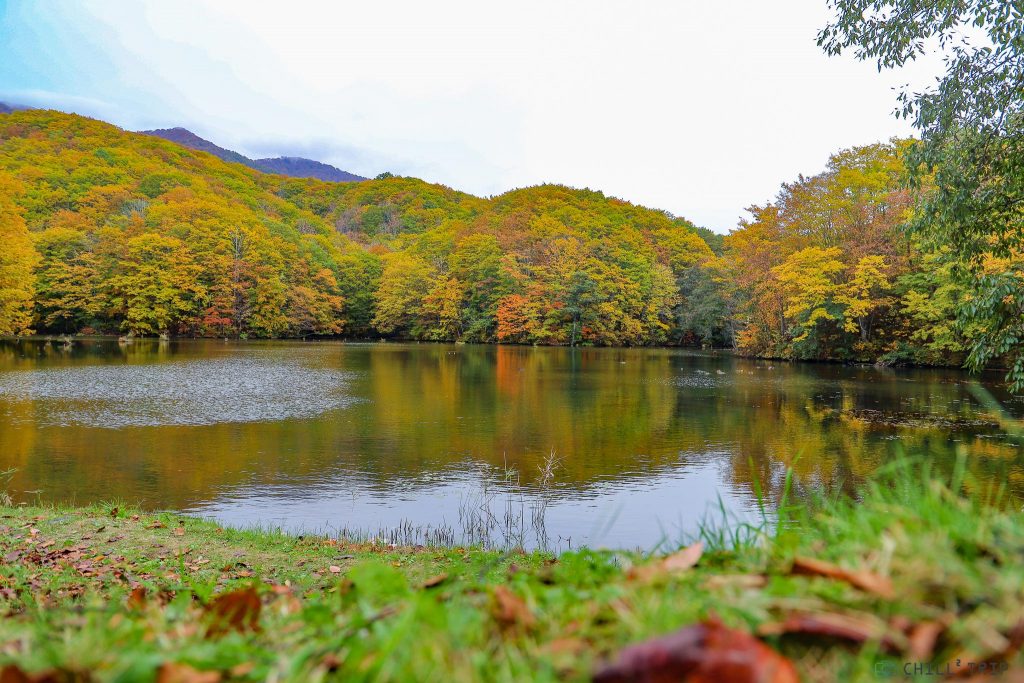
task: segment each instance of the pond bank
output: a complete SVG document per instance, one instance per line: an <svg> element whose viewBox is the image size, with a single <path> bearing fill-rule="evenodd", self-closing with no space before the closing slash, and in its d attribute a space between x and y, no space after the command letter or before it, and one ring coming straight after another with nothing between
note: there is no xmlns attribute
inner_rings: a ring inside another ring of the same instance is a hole
<svg viewBox="0 0 1024 683"><path fill-rule="evenodd" d="M1010 668L1023 664L1019 649L1024 636L1024 517L990 504L992 493L962 481L941 483L917 466L885 470L862 491L862 500L836 499L785 514L779 532L724 536L706 528L703 555L695 545L666 557L582 550L559 555L432 547L408 548L224 528L209 521L102 506L85 508L9 507L0 509L0 607L8 617L0 623L0 662L32 673L51 672L56 680L220 681L225 680L584 680L616 660L623 647L711 619L751 635L793 662L802 680L876 680L878 672L899 677L926 666ZM680 665L713 667L720 656L710 638L684 644L654 643L646 653L674 647ZM605 668L602 680L616 680L647 665L641 650L621 669ZM758 652L757 667L772 665L772 651Z"/></svg>

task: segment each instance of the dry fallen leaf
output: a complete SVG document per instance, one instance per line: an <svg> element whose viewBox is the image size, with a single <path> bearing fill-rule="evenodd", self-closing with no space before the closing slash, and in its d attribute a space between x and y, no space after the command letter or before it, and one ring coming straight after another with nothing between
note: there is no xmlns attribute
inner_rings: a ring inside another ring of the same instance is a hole
<svg viewBox="0 0 1024 683"><path fill-rule="evenodd" d="M247 677L255 668L255 664L252 662L244 662L231 667L230 672L231 676L238 678Z"/></svg>
<svg viewBox="0 0 1024 683"><path fill-rule="evenodd" d="M275 601L271 604L273 608L285 614L294 614L302 609L302 604L296 596L289 585L276 584L270 586L271 591L276 597Z"/></svg>
<svg viewBox="0 0 1024 683"><path fill-rule="evenodd" d="M448 578L448 573L442 573L435 576L426 579L422 585L423 588L427 589L436 587L440 585L445 582Z"/></svg>
<svg viewBox="0 0 1024 683"><path fill-rule="evenodd" d="M790 573L796 575L821 576L846 582L860 589L887 599L892 599L895 594L891 579L865 570L849 570L834 564L812 558L796 557Z"/></svg>
<svg viewBox="0 0 1024 683"><path fill-rule="evenodd" d="M170 662L164 662L157 671L156 683L218 683L223 678L218 671L200 671L186 664Z"/></svg>
<svg viewBox="0 0 1024 683"><path fill-rule="evenodd" d="M323 658L320 665L325 668L329 672L333 672L340 668L343 662L338 656L333 653L326 653Z"/></svg>
<svg viewBox="0 0 1024 683"><path fill-rule="evenodd" d="M644 565L632 567L627 574L630 579L644 581L650 581L668 575L685 571L695 566L703 554L704 546L703 541L699 541L657 561Z"/></svg>
<svg viewBox="0 0 1024 683"><path fill-rule="evenodd" d="M130 609L140 610L145 608L147 603L147 590L142 586L138 586L132 590L127 600L127 607Z"/></svg>
<svg viewBox="0 0 1024 683"><path fill-rule="evenodd" d="M758 635L775 635L798 634L822 636L860 643L871 641L877 641L885 648L891 651L901 650L906 641L902 634L894 633L885 622L871 615L861 614L795 612L788 615L780 622L762 624L758 629Z"/></svg>
<svg viewBox="0 0 1024 683"><path fill-rule="evenodd" d="M792 663L746 632L727 628L715 619L703 623L689 626L666 636L630 646L621 651L615 661L598 669L593 676L594 683L624 683L633 681L707 683L723 681L734 683L797 683L798 676Z"/></svg>
<svg viewBox="0 0 1024 683"><path fill-rule="evenodd" d="M1018 622L1005 633L1000 632L994 629L983 638L990 641L981 654L977 652L964 651L957 654L956 659L966 662L1004 662L1018 653L1024 644L1024 618Z"/></svg>
<svg viewBox="0 0 1024 683"><path fill-rule="evenodd" d="M164 523L158 520L155 520L145 527L148 529L154 529L165 528L166 526Z"/></svg>
<svg viewBox="0 0 1024 683"><path fill-rule="evenodd" d="M118 516L119 512L119 508L118 507L114 507L110 510L110 514L111 518L115 518Z"/></svg>
<svg viewBox="0 0 1024 683"><path fill-rule="evenodd" d="M671 572L687 570L696 565L703 554L704 546L703 541L699 541L673 554L668 556L662 561L662 565L666 570Z"/></svg>
<svg viewBox="0 0 1024 683"><path fill-rule="evenodd" d="M716 574L708 578L704 583L705 587L710 590L726 588L732 588L751 589L764 587L767 583L767 577L761 574L736 574L732 575Z"/></svg>
<svg viewBox="0 0 1024 683"><path fill-rule="evenodd" d="M58 683L65 679L59 672L53 671L47 671L30 674L25 672L15 664L9 664L0 668L0 683Z"/></svg>
<svg viewBox="0 0 1024 683"><path fill-rule="evenodd" d="M173 534L177 536L184 536L185 532L185 530L183 526L179 526L173 530Z"/></svg>
<svg viewBox="0 0 1024 683"><path fill-rule="evenodd" d="M928 621L917 624L910 629L907 655L909 660L916 661L930 661L934 653L935 645L939 636L945 631L946 625L937 621Z"/></svg>
<svg viewBox="0 0 1024 683"><path fill-rule="evenodd" d="M205 611L211 621L208 631L208 635L217 635L230 630L236 630L242 632L259 630L259 618L262 605L258 594L255 589L250 587L223 594L219 596L206 606Z"/></svg>
<svg viewBox="0 0 1024 683"><path fill-rule="evenodd" d="M329 565L329 570L332 574L336 574L341 572L341 567L336 565L331 565L330 567Z"/></svg>
<svg viewBox="0 0 1024 683"><path fill-rule="evenodd" d="M566 655L577 656L588 649L589 646L587 642L579 638L571 637L561 637L548 642L541 647L542 651L550 655Z"/></svg>
<svg viewBox="0 0 1024 683"><path fill-rule="evenodd" d="M535 623L535 618L524 600L504 585L497 585L493 591L492 614L503 628L521 628L528 629L533 627Z"/></svg>

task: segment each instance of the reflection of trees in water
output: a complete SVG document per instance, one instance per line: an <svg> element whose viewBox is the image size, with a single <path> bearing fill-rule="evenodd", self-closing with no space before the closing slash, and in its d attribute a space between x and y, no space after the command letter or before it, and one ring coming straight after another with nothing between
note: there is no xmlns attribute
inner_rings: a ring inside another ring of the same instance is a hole
<svg viewBox="0 0 1024 683"><path fill-rule="evenodd" d="M20 468L12 489L43 488L46 498L87 500L121 498L176 508L207 500L243 485L281 485L298 492L352 472L365 485L388 491L416 484L418 478L462 468L467 461L514 467L526 486L535 483L545 457L554 449L561 458L558 485L570 491L613 480L644 478L714 459L722 465L724 484L749 496L756 477L771 500L779 498L785 466L792 467L799 487L853 485L901 448L908 453L925 453L941 468L951 465L957 445L947 431L880 427L850 417L859 410L944 412L967 416L976 409L961 385L949 381L955 374L938 372L882 372L871 368L786 364L698 356L657 349L567 349L433 345L253 344L187 343L77 344L70 349L25 341L0 343L0 370L83 363L139 363L263 353L302 358L304 363L356 372L351 391L369 401L316 419L188 427L165 426L134 429L42 428L32 424L32 402L7 403L20 419L0 430L0 468ZM1016 447L982 434L956 434L970 449L969 469L981 480L1006 477L1018 495L1024 490Z"/></svg>

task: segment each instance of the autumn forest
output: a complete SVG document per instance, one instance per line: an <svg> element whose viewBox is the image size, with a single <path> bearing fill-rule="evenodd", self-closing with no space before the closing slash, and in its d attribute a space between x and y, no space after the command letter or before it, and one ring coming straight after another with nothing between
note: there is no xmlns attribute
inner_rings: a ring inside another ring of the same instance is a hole
<svg viewBox="0 0 1024 683"><path fill-rule="evenodd" d="M905 228L926 185L909 189L904 157L912 141L896 140L835 152L823 172L784 183L775 200L749 208L750 217L725 237L661 211L644 208L594 191L551 185L523 188L487 200L405 176L337 183L268 174L82 116L28 109L0 116L0 232L5 249L0 258L0 332L252 338L325 336L554 345L673 345L734 347L741 353L763 357L924 364L960 364L970 330L956 323L956 306L963 292L940 255Z"/></svg>

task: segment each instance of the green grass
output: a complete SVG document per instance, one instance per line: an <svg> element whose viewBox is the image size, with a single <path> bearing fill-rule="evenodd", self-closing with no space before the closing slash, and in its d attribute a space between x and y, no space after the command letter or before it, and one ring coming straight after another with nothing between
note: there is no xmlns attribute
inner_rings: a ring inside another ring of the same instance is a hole
<svg viewBox="0 0 1024 683"><path fill-rule="evenodd" d="M560 555L453 548L404 548L220 527L208 521L101 506L87 508L3 507L0 516L0 664L15 663L30 673L55 670L68 680L153 681L164 662L186 663L212 680L444 680L582 680L625 645L663 634L716 615L729 626L764 634L793 614L843 614L870 626L871 636L862 645L824 635L763 635L764 642L794 660L804 680L878 680L875 666L894 666L899 679L905 662L914 662L914 625L940 623L942 633L927 661L939 663L1007 660L1013 667L1023 664L1016 635L1024 615L1024 516L1003 501L1000 491L978 490L958 470L949 481L938 481L923 464L904 462L884 470L854 498L823 499L781 512L780 524L755 535L730 536L708 528L704 536L713 542L694 569L640 580L629 569L659 561L640 554L581 550ZM790 574L794 557L815 558L891 578L895 594L884 598L833 578ZM224 629L212 605L219 594L255 586L262 604L255 630ZM146 589L145 600L128 600L138 585ZM423 585L442 574L448 577L432 588Z"/></svg>

